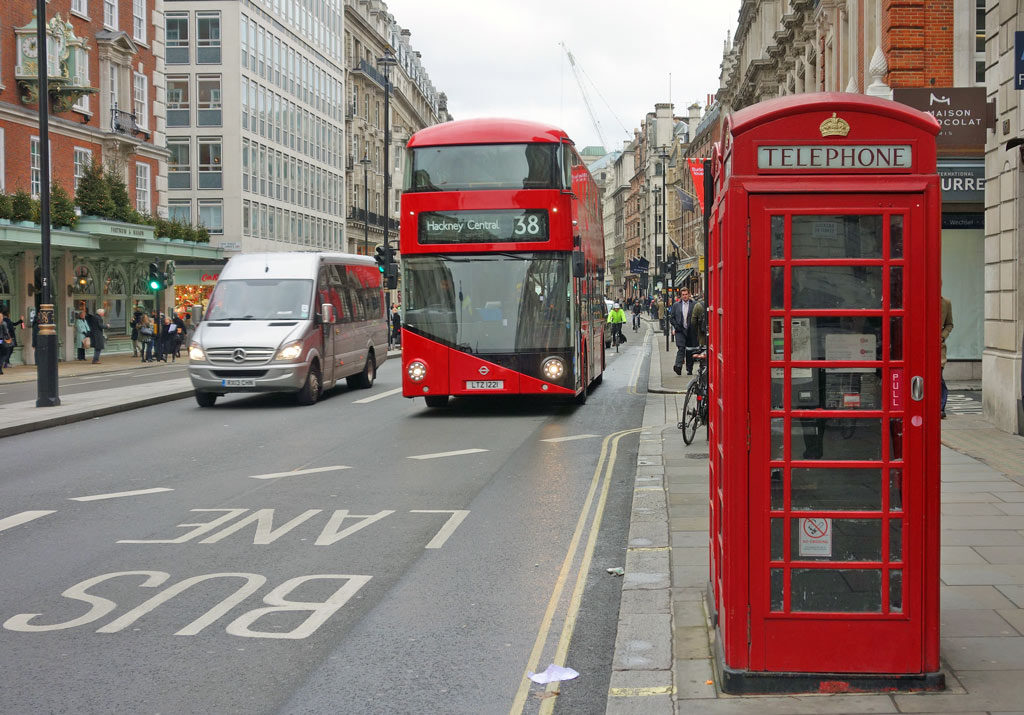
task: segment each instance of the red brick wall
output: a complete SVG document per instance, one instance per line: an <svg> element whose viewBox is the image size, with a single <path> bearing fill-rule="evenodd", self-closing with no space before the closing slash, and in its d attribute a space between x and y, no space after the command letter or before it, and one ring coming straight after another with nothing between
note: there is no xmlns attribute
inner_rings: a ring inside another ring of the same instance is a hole
<svg viewBox="0 0 1024 715"><path fill-rule="evenodd" d="M886 83L891 87L953 86L953 0L884 0L882 8L882 26L883 50L886 55L889 71Z"/></svg>
<svg viewBox="0 0 1024 715"><path fill-rule="evenodd" d="M60 120L66 120L101 132L100 99L98 93L92 95L90 102L91 117L73 110L50 116L51 166L53 179L58 181L71 193L73 189L73 147L91 148L94 160L103 161L102 150L96 142L69 137ZM24 26L32 20L36 0L0 0L3 8L0 18L0 83L5 87L0 92L0 102L31 111L34 117L37 110L36 104L25 104L21 101L22 93L14 79L17 50L12 28ZM0 125L5 131L6 191L12 193L20 187L29 188L29 136L38 136L38 125L28 126L0 118ZM58 14L73 25L75 34L88 39L90 84L99 90L101 84L99 55L94 34L103 29L103 10L101 0L88 0L89 20L70 14L71 0L48 0L47 11L50 18ZM151 143L154 129L153 103L155 92L152 81L156 60L150 49L156 30L150 22L154 0L146 0L147 44L136 43L139 51L131 60L131 73L137 72L141 62L149 83L148 98L149 115L147 124ZM134 156L126 163L125 177L133 202L135 191L135 161L151 163L151 205L154 212L156 208L155 183L158 162ZM119 0L119 29L132 36L132 0ZM129 92L121 95L128 98L132 84L129 79ZM130 103L124 110L135 111Z"/></svg>

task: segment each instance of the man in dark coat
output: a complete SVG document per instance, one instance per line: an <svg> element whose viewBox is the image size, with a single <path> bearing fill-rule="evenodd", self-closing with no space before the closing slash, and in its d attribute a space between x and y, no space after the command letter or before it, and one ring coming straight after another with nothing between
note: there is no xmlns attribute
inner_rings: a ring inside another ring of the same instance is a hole
<svg viewBox="0 0 1024 715"><path fill-rule="evenodd" d="M0 367L5 368L11 367L10 358L14 349L18 347L17 334L15 328L19 326L24 326L24 319L23 317L17 321L12 321L9 310L0 310L9 338L12 341L6 345L7 349L6 354L0 363Z"/></svg>
<svg viewBox="0 0 1024 715"><path fill-rule="evenodd" d="M686 348L698 347L699 343L698 321L694 319L694 313L695 303L692 299L688 289L684 287L680 289L679 300L670 307L667 317L674 331L677 352L673 368L675 374L680 375L685 360L687 374L692 376L693 366L693 353Z"/></svg>
<svg viewBox="0 0 1024 715"><path fill-rule="evenodd" d="M396 346L400 346L402 322L398 306L392 306L391 324L392 328L391 335L392 333L392 344Z"/></svg>
<svg viewBox="0 0 1024 715"><path fill-rule="evenodd" d="M89 327L89 336L94 352L92 362L94 364L100 363L100 355L105 346L105 340L104 329L110 327L105 322L105 310L102 308L98 308L95 314L86 314L85 319Z"/></svg>

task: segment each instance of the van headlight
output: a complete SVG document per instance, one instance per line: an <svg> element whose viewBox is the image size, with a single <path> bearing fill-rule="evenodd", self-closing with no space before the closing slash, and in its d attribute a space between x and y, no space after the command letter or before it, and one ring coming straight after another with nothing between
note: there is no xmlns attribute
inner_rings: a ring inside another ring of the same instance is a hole
<svg viewBox="0 0 1024 715"><path fill-rule="evenodd" d="M189 347L189 351L188 352L190 360L197 361L201 361L205 360L205 354L203 350L200 345L196 343L192 343Z"/></svg>
<svg viewBox="0 0 1024 715"><path fill-rule="evenodd" d="M277 354L275 359L288 361L297 359L301 357L303 350L303 346L301 342L294 342L280 349Z"/></svg>
<svg viewBox="0 0 1024 715"><path fill-rule="evenodd" d="M423 361L416 360L409 363L407 367L407 373L410 380L414 382L420 382L424 380L427 372L427 367Z"/></svg>
<svg viewBox="0 0 1024 715"><path fill-rule="evenodd" d="M551 381L556 381L562 378L565 372L565 365L563 359L556 357L548 357L542 364L541 371L545 378Z"/></svg>

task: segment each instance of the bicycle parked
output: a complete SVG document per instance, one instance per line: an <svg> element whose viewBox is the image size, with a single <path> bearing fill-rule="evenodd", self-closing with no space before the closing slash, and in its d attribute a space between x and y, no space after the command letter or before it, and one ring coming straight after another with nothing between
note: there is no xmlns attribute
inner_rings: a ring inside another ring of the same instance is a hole
<svg viewBox="0 0 1024 715"><path fill-rule="evenodd" d="M704 425L707 434L709 409L708 404L708 372L706 356L706 348L701 347L686 349L694 354L693 359L697 366L696 375L689 385L686 392L683 405L682 418L677 426L681 429L684 442L688 445L693 442L698 426Z"/></svg>

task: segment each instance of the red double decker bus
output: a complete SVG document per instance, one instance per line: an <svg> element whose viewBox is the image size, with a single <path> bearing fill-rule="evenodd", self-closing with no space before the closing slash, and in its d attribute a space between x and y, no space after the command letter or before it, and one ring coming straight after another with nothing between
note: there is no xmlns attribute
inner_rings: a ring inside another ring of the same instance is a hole
<svg viewBox="0 0 1024 715"><path fill-rule="evenodd" d="M403 396L425 398L428 407L444 406L452 395L536 394L573 396L583 404L590 386L601 381L604 368L603 231L598 188L568 136L560 129L542 123L504 119L472 119L432 126L414 134L407 143L405 185L401 200L400 244L403 279Z"/></svg>

